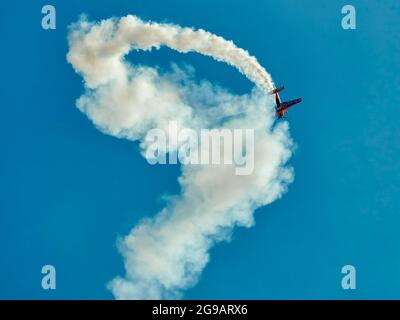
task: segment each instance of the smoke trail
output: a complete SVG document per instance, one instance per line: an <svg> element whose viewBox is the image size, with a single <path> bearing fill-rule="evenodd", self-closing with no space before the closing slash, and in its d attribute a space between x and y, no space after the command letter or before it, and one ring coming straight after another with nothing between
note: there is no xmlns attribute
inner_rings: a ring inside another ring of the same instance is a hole
<svg viewBox="0 0 400 320"><path fill-rule="evenodd" d="M293 178L292 170L284 166L291 155L291 141L286 122L273 126L274 118L271 98L262 91L272 89L273 83L268 73L245 50L238 48L231 42L202 30L195 30L168 24L146 23L132 15L119 19L110 19L94 24L82 19L70 28L68 60L84 78L86 91L77 101L77 107L88 116L99 129L108 134L133 140L140 140L144 156L148 146L144 136L149 129L156 127L168 131L168 122L174 120L181 126L198 130L202 128L254 128L255 134L254 173L247 176L236 176L234 165L182 165L182 175L179 179L181 194L170 200L162 211L152 218L143 219L118 245L124 258L126 274L111 281L109 286L117 299L152 299L181 297L183 290L195 284L209 259L208 251L215 242L228 239L234 226L250 227L253 223L253 213L256 208L270 203L282 195ZM194 71L173 66L171 71L161 73L154 68L130 65L123 57L131 50L149 50L164 45L181 52L195 51L234 66L263 90L255 89L247 95L237 96L206 81L195 82ZM241 117L230 117L240 112Z"/></svg>
<svg viewBox="0 0 400 320"><path fill-rule="evenodd" d="M98 36L97 32L105 32L113 39L106 45L102 44L102 51L92 50L93 53L99 58L104 55L108 56L113 55L123 56L128 50L132 49L149 50L153 48L159 48L163 45L182 53L193 51L226 63L235 67L249 79L262 88L268 91L272 90L274 85L270 76L254 57L250 56L248 52L235 46L233 42L212 34L201 29L195 30L188 28L183 28L170 24L146 23L134 16L130 15L120 19L117 24L112 20L102 21L102 27L91 35L94 37ZM76 67L86 74L88 84L92 81L102 81L109 78L108 74L110 65L103 65L104 68L93 70L90 64L85 64L85 61L80 61L74 60L74 56L70 55L70 60ZM99 43L90 43L89 39L85 44L92 48ZM120 70L113 71L117 77ZM81 27L87 28L87 25Z"/></svg>

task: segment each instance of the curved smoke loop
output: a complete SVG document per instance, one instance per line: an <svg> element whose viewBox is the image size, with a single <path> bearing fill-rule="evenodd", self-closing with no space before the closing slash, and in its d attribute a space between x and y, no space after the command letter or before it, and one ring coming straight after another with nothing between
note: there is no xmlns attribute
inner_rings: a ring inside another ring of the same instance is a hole
<svg viewBox="0 0 400 320"><path fill-rule="evenodd" d="M84 80L86 91L77 101L77 107L88 116L101 131L117 137L140 141L143 154L148 146L144 138L147 131L155 127L168 131L168 122L174 119L181 128L254 128L255 135L254 172L247 176L236 176L233 165L182 165L182 174L179 178L181 194L168 202L165 208L152 218L144 219L118 244L124 259L126 273L124 277L117 277L108 284L117 299L148 299L179 298L184 290L194 285L209 259L209 250L215 242L228 239L232 230L236 225L249 227L253 225L253 213L256 208L270 203L282 195L293 178L293 171L285 165L291 155L292 144L286 121L274 126L274 117L271 98L265 93L274 87L271 77L248 52L237 47L231 42L203 30L195 30L170 24L148 23L130 15L119 19L106 19L97 24L88 22L84 17L70 27L68 60ZM144 66L135 66L124 60L124 56L132 50L145 50L158 49L163 45L183 53L194 51L234 66L262 90L256 88L248 95L235 95L206 81L195 82L192 69L183 69L173 66L171 71L162 73L157 69ZM178 146L170 146L169 152L175 151Z"/></svg>

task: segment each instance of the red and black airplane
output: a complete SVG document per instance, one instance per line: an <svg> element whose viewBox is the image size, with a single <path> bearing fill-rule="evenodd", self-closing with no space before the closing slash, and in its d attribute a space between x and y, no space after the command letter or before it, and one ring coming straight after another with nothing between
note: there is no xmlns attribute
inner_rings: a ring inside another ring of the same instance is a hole
<svg viewBox="0 0 400 320"><path fill-rule="evenodd" d="M270 93L274 95L276 106L275 110L278 117L278 119L283 119L284 115L288 114L288 109L293 106L301 102L302 102L302 98L300 98L293 100L285 102L282 102L280 98L279 93L280 92L285 88L283 85L282 87L275 89Z"/></svg>

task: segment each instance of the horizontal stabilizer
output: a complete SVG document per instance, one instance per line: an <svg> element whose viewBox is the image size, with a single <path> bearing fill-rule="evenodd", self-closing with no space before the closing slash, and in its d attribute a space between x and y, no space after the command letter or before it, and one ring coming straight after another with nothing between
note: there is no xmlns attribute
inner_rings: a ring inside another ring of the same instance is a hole
<svg viewBox="0 0 400 320"><path fill-rule="evenodd" d="M286 88L283 86L281 87L276 89L270 92L270 94L276 94L284 90Z"/></svg>

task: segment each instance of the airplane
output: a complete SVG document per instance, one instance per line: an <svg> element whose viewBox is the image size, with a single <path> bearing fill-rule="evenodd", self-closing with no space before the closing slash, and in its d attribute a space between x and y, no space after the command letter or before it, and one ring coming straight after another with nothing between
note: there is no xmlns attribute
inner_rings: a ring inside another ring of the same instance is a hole
<svg viewBox="0 0 400 320"><path fill-rule="evenodd" d="M274 90L269 93L275 95L275 99L276 107L275 109L278 119L283 119L284 115L288 114L288 109L293 106L301 102L302 102L302 98L300 98L293 100L285 102L282 102L278 93L282 91L286 88L283 85L282 87L274 89Z"/></svg>

